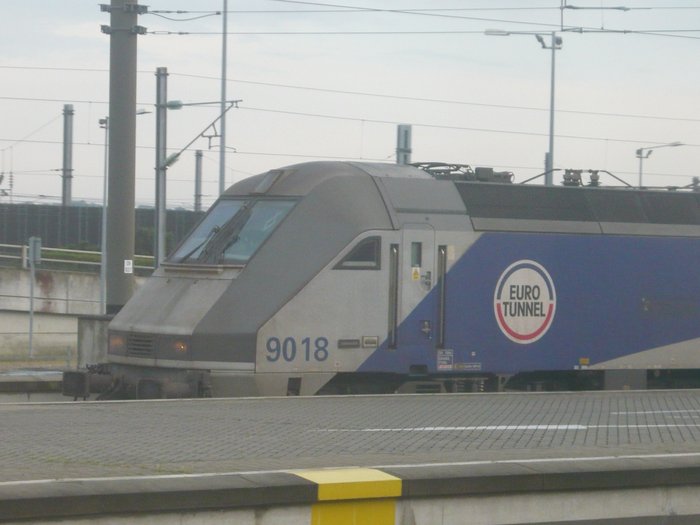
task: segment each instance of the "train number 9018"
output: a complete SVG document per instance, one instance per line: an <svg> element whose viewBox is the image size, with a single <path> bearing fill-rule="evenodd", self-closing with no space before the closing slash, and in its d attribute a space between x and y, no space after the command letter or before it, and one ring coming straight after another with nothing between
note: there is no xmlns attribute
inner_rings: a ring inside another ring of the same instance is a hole
<svg viewBox="0 0 700 525"><path fill-rule="evenodd" d="M312 361L325 361L329 356L328 348L329 340L325 337L318 337L312 340L310 337L305 337L298 342L294 337L287 337L282 339L275 337L270 337L266 343L266 348L267 352L266 359L270 362L276 362L282 359L288 362L292 362L298 359L302 359L307 362Z"/></svg>

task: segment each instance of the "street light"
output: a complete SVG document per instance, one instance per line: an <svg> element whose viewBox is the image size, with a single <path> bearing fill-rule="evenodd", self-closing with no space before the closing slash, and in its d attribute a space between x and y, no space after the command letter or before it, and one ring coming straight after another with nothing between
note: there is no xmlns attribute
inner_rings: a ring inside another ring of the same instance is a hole
<svg viewBox="0 0 700 525"><path fill-rule="evenodd" d="M684 144L680 142L673 142L671 143L654 146L640 148L636 150L636 156L639 160L639 188L642 188L643 168L643 160L651 155L653 149L661 148L666 147L674 147L683 146Z"/></svg>
<svg viewBox="0 0 700 525"><path fill-rule="evenodd" d="M545 185L553 185L554 137L555 91L555 51L562 49L562 39L554 30L550 33L545 33L522 31L486 30L485 34L489 36L531 35L533 34L543 49L551 49L551 68L550 91L550 108L549 131L549 149L545 156ZM551 36L551 44L547 45L544 38L546 36Z"/></svg>

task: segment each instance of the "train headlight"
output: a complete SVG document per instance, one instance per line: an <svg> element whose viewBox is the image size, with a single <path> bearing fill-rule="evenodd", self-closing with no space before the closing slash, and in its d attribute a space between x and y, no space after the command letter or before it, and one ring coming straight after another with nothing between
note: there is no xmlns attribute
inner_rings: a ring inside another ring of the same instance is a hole
<svg viewBox="0 0 700 525"><path fill-rule="evenodd" d="M183 355L187 353L189 349L189 346L187 342L183 340L176 340L172 343L172 347L176 354L181 355Z"/></svg>
<svg viewBox="0 0 700 525"><path fill-rule="evenodd" d="M113 354L126 355L126 338L123 334L109 333L109 346L108 353Z"/></svg>

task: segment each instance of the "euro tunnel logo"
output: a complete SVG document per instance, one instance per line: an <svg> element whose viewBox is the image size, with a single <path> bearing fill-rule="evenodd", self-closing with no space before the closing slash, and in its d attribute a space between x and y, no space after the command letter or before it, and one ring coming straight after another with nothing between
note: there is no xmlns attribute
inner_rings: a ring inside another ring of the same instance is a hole
<svg viewBox="0 0 700 525"><path fill-rule="evenodd" d="M521 344L528 344L539 340L547 331L551 325L555 314L556 306L556 295L553 280L545 268L537 262L530 260L521 260L512 264L503 272L498 281L494 296L494 311L497 322L501 330L511 341Z"/></svg>

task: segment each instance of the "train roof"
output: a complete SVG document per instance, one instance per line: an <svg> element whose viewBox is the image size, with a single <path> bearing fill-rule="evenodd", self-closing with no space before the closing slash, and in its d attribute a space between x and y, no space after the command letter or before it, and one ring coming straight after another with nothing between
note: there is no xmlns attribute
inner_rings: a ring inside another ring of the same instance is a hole
<svg viewBox="0 0 700 525"><path fill-rule="evenodd" d="M245 179L233 185L226 191L224 195L246 195L260 193L277 196L302 196L307 194L316 186L332 178L357 176L387 178L415 179L432 180L431 176L423 170L412 166L402 166L394 164L381 163L348 162L332 161L318 161L297 164L271 170L265 173Z"/></svg>
<svg viewBox="0 0 700 525"><path fill-rule="evenodd" d="M318 186L332 179L344 177L373 179L377 189L382 196L395 227L402 222L415 219L420 214L468 216L475 231L523 231L673 235L700 236L700 193L691 191L662 191L617 187L554 186L511 184L512 174L507 172L479 171L453 169L455 165L435 163L414 166L374 163L324 161L303 163L280 168L243 180L229 188L225 195L305 196Z"/></svg>

